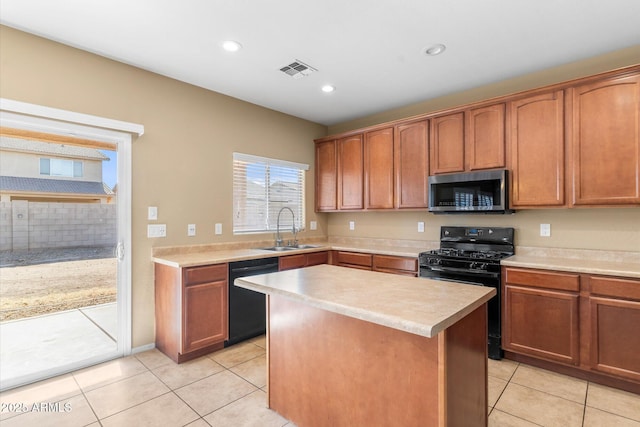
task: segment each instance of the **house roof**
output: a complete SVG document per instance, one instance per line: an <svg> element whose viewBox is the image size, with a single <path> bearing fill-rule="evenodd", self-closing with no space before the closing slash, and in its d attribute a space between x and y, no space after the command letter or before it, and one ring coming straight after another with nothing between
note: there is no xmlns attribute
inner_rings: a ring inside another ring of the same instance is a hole
<svg viewBox="0 0 640 427"><path fill-rule="evenodd" d="M0 136L0 150L5 150L54 155L60 156L96 160L110 160L110 158L97 149L79 146L44 142L4 136Z"/></svg>
<svg viewBox="0 0 640 427"><path fill-rule="evenodd" d="M0 176L0 191L5 192L17 191L24 192L56 193L77 194L106 195L114 195L113 191L105 184L101 182L49 179L5 176Z"/></svg>

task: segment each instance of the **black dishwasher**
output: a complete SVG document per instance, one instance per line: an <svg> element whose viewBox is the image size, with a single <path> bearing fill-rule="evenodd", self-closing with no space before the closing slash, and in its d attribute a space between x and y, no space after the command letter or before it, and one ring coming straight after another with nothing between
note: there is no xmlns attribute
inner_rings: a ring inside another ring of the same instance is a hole
<svg viewBox="0 0 640 427"><path fill-rule="evenodd" d="M254 259L229 263L229 338L225 343L225 347L238 343L242 341L265 333L266 325L265 294L234 286L234 280L238 278L274 272L278 272L278 257L270 257L272 258Z"/></svg>

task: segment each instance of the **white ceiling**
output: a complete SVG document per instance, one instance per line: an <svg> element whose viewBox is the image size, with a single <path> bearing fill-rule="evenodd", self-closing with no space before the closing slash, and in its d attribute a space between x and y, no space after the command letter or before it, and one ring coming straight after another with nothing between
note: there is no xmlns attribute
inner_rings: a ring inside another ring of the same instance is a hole
<svg viewBox="0 0 640 427"><path fill-rule="evenodd" d="M640 46L640 0L314 0L120 0L100 1L78 0L3 0L0 4L0 23L198 86L318 123L330 125L375 113L635 45ZM302 79L293 79L278 70L297 59L319 70ZM234 54L223 51L219 43L228 39L239 41L244 49ZM425 47L441 42L448 47L441 56L431 57L424 54ZM319 89L327 83L334 84L337 90L329 95Z"/></svg>

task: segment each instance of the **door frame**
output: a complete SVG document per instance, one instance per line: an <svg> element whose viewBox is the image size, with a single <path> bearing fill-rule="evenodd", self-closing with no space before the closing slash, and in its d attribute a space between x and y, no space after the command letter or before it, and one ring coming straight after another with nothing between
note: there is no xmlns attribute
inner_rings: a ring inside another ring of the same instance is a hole
<svg viewBox="0 0 640 427"><path fill-rule="evenodd" d="M33 104L8 99L0 97L0 126L5 127L87 139L116 144L117 148L118 182L118 246L122 245L123 253L118 262L117 293L118 321L117 357L131 354L132 346L131 260L132 245L131 230L131 171L132 143L133 137L140 137L145 133L143 125Z"/></svg>

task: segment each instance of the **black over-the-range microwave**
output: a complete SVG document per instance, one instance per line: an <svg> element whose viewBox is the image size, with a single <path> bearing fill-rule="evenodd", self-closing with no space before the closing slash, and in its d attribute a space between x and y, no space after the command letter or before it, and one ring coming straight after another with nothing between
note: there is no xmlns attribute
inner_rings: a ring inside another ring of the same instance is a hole
<svg viewBox="0 0 640 427"><path fill-rule="evenodd" d="M508 198L508 171L502 169L474 172L446 174L441 175L429 176L428 180L429 190L429 212L436 214L465 213L493 213L497 214L514 213L509 209Z"/></svg>

